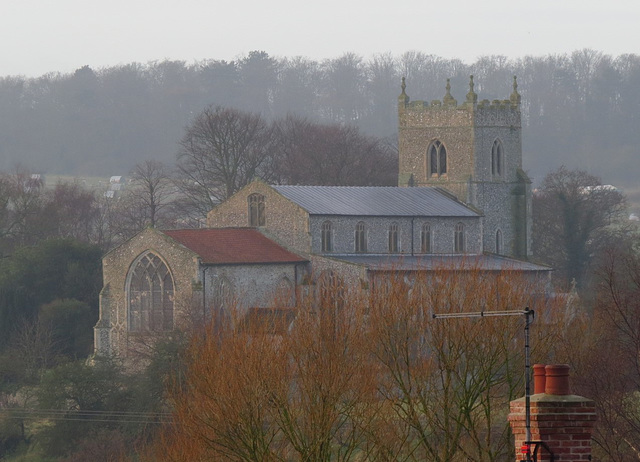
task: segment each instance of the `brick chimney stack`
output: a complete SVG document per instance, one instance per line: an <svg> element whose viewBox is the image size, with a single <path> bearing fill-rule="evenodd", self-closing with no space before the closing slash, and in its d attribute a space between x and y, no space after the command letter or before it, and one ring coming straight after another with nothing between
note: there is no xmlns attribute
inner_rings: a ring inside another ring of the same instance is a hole
<svg viewBox="0 0 640 462"><path fill-rule="evenodd" d="M570 461L591 461L591 436L596 417L594 401L583 397L571 394L569 383L569 365L545 365L534 364L534 394L530 398L530 425L531 435L530 456L527 460L526 447L526 418L525 397L510 402L509 420L515 439L516 461L528 460L561 462ZM534 451L537 457L533 459Z"/></svg>

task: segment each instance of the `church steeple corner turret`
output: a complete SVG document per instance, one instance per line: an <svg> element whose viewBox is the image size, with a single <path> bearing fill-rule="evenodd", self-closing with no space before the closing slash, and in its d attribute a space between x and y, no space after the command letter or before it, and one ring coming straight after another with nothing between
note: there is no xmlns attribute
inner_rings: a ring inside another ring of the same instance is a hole
<svg viewBox="0 0 640 462"><path fill-rule="evenodd" d="M474 84L473 75L470 75L469 86L469 91L466 95L466 101L468 104L475 105L477 104L478 96L475 92L474 89Z"/></svg>
<svg viewBox="0 0 640 462"><path fill-rule="evenodd" d="M510 96L510 100L512 107L516 108L520 106L521 100L521 95L518 93L517 88L518 87L517 80L517 76L513 75L513 90Z"/></svg>
<svg viewBox="0 0 640 462"><path fill-rule="evenodd" d="M406 81L404 75L401 79L401 93L398 98L398 103L399 109L405 106L409 103L410 99L408 95L406 93Z"/></svg>

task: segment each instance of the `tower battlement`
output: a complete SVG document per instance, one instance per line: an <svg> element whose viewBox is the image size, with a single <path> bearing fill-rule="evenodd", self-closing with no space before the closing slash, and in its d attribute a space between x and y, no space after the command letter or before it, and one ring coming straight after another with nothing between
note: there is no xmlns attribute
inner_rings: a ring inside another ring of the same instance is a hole
<svg viewBox="0 0 640 462"><path fill-rule="evenodd" d="M517 78L513 77L513 91L508 99L501 100L497 99L491 101L486 98L478 102L478 97L474 90L473 76L470 76L469 89L464 102L460 105L450 92L451 88L449 79L447 78L446 93L442 100L423 101L419 100L411 101L406 92L405 78L402 82L402 92L399 98L398 106L399 122L401 126L411 126L421 122L429 124L435 123L439 120L444 123L450 123L454 121L458 124L467 121L477 126L494 125L502 125L520 127L521 123L520 103L521 97L517 90Z"/></svg>

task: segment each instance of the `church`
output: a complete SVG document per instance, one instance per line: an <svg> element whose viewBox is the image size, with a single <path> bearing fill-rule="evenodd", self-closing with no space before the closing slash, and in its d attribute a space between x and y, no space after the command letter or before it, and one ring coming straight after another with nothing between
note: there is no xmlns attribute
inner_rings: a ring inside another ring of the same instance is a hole
<svg viewBox="0 0 640 462"><path fill-rule="evenodd" d="M292 308L300 298L322 287L327 281L366 290L391 271L407 273L433 271L438 268L471 269L492 272L514 271L545 284L552 268L531 262L531 182L522 168L521 105L515 77L509 99L479 102L471 76L465 101L460 104L451 96L449 80L442 101L410 101L403 78L398 104L399 179L397 187L369 187L270 185L257 179L209 212L206 228L174 230L147 229L103 256L103 288L100 295L100 318L94 330L96 354L127 356L134 350L135 341L146 334L169 332L198 318L200 323L233 307L246 314L269 309L276 300Z"/></svg>

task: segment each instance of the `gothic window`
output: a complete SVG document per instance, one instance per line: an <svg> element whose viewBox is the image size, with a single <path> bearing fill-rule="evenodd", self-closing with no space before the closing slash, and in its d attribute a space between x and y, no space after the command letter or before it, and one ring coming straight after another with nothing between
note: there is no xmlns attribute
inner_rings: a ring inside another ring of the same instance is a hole
<svg viewBox="0 0 640 462"><path fill-rule="evenodd" d="M329 270L322 273L318 281L319 297L319 301L321 309L339 309L344 306L345 298L345 290L343 281L332 271Z"/></svg>
<svg viewBox="0 0 640 462"><path fill-rule="evenodd" d="M392 223L389 228L388 233L388 249L390 253L397 253L399 250L398 226L396 223Z"/></svg>
<svg viewBox="0 0 640 462"><path fill-rule="evenodd" d="M279 282L276 288L276 294L275 298L276 303L282 306L291 306L295 305L295 300L294 295L295 293L294 288L292 283L287 277L283 277Z"/></svg>
<svg viewBox="0 0 640 462"><path fill-rule="evenodd" d="M223 276L219 280L217 284L215 296L215 302L216 308L223 312L228 312L232 308L234 301L234 293L233 288L230 282L227 278Z"/></svg>
<svg viewBox="0 0 640 462"><path fill-rule="evenodd" d="M324 221L322 224L321 238L322 248L322 252L333 252L333 226L331 221Z"/></svg>
<svg viewBox="0 0 640 462"><path fill-rule="evenodd" d="M454 253L463 253L465 250L465 240L464 225L461 223L457 223L455 227L454 240Z"/></svg>
<svg viewBox="0 0 640 462"><path fill-rule="evenodd" d="M265 196L255 193L248 196L248 206L249 226L254 227L265 226Z"/></svg>
<svg viewBox="0 0 640 462"><path fill-rule="evenodd" d="M358 222L356 226L355 233L355 252L367 252L367 245L366 228L364 222Z"/></svg>
<svg viewBox="0 0 640 462"><path fill-rule="evenodd" d="M128 324L129 330L134 332L157 331L168 331L173 329L174 293L174 284L172 276L165 263L155 254L148 252L141 256L133 266L127 279L127 298L129 303L128 318Z"/></svg>
<svg viewBox="0 0 640 462"><path fill-rule="evenodd" d="M439 177L446 176L447 172L447 154L445 146L438 140L436 140L428 147L428 157L429 173L431 177Z"/></svg>
<svg viewBox="0 0 640 462"><path fill-rule="evenodd" d="M502 143L497 138L493 143L491 156L492 168L492 175L497 176L501 176L504 168L503 163L504 163Z"/></svg>
<svg viewBox="0 0 640 462"><path fill-rule="evenodd" d="M430 224L426 223L422 225L421 236L421 253L432 253L432 241Z"/></svg>
<svg viewBox="0 0 640 462"><path fill-rule="evenodd" d="M502 234L501 230L497 230L496 233L496 240L495 242L496 254L501 254L503 253L502 244Z"/></svg>

